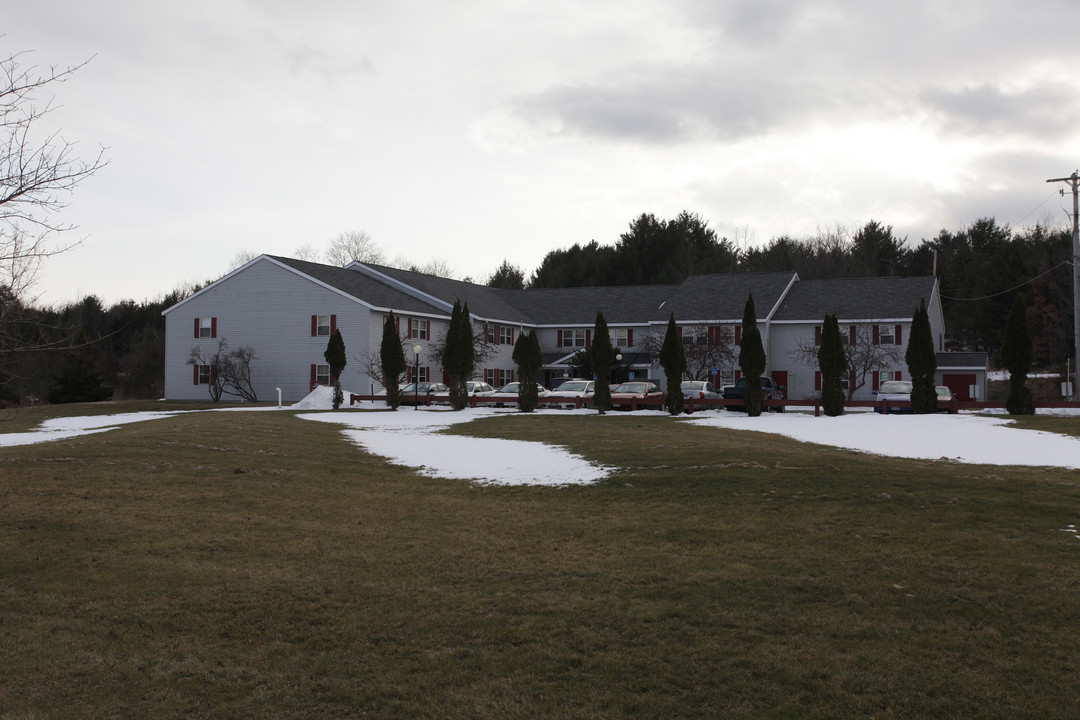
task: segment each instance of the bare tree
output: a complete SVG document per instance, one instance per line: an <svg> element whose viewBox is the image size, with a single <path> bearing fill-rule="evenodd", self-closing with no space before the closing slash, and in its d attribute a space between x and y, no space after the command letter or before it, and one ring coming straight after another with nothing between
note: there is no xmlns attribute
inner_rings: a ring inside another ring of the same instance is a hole
<svg viewBox="0 0 1080 720"><path fill-rule="evenodd" d="M331 240L325 252L326 263L342 267L354 262L372 263L379 264L383 262L383 252L375 243L371 235L364 230L343 232Z"/></svg>
<svg viewBox="0 0 1080 720"><path fill-rule="evenodd" d="M682 326L682 340L686 362L685 379L702 379L708 376L711 367L726 368L732 366L737 358L737 352L734 345L733 329L728 326L716 325L708 326ZM664 333L651 332L641 343L653 359L657 358L663 345Z"/></svg>
<svg viewBox="0 0 1080 720"><path fill-rule="evenodd" d="M251 375L252 366L256 358L255 349L249 346L241 346L233 350L229 350L226 338L219 339L217 350L213 353L204 352L198 344L192 348L188 361L189 365L209 367L210 372L208 390L213 401L218 402L223 394L232 395L251 402L257 402L257 396L252 384Z"/></svg>
<svg viewBox="0 0 1080 720"><path fill-rule="evenodd" d="M855 326L854 336L855 344L850 343L851 333L850 325L844 333L844 347L849 373L847 400L852 400L854 393L863 387L874 372L891 368L904 364L904 348L898 345L882 345L874 342L872 324L861 324ZM817 367L819 348L812 338L802 337L797 340L796 347L788 353L790 357L810 367Z"/></svg>
<svg viewBox="0 0 1080 720"><path fill-rule="evenodd" d="M234 270L247 264L259 256L257 252L245 248L241 248L235 253L229 267L230 270Z"/></svg>
<svg viewBox="0 0 1080 720"><path fill-rule="evenodd" d="M45 128L45 120L55 107L51 98L41 102L39 96L70 77L87 63L62 69L54 66L45 71L24 63L28 53L19 52L0 60L0 382L6 383L12 376L15 356L45 349L77 347L73 332L50 326L31 307L37 299L31 294L40 266L44 259L64 252L79 244L79 240L68 240L65 235L75 227L62 222L56 215L68 204L70 195L76 186L106 165L103 147L90 161L80 160L75 151L75 143L64 138L60 131Z"/></svg>
<svg viewBox="0 0 1080 720"><path fill-rule="evenodd" d="M61 69L52 65L46 72L23 62L29 53L19 52L0 61L0 286L6 286L16 298L26 304L34 302L28 292L44 259L66 251L78 244L80 240L65 240L64 235L75 227L57 220L58 212L67 206L70 194L76 186L106 165L103 147L87 162L76 155L74 142L63 137L60 131L43 128L46 118L55 107L51 98L41 103L37 97L57 84L65 82L87 63Z"/></svg>
<svg viewBox="0 0 1080 720"><path fill-rule="evenodd" d="M294 250L292 257L298 260L309 262L319 262L320 258L320 251L311 243L305 243Z"/></svg>

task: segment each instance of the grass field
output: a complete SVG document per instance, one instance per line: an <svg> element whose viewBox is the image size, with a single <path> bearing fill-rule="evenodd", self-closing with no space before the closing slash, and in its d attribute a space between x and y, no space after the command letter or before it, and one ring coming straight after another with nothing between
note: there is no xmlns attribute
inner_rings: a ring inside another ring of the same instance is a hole
<svg viewBox="0 0 1080 720"><path fill-rule="evenodd" d="M63 442L0 450L0 718L457 718L770 717L1067 718L1080 712L1076 670L1080 657L1080 538L1068 527L1080 523L1080 471L977 466L891 459L803 444L768 435L693 427L661 417L546 416L483 420L454 428L457 434L552 441L619 470L600 485L564 488L496 487L418 477L344 442L335 427L278 413L188 413ZM1038 418L1041 430L1055 430L1055 419ZM1062 431L1076 433L1075 421L1062 419Z"/></svg>

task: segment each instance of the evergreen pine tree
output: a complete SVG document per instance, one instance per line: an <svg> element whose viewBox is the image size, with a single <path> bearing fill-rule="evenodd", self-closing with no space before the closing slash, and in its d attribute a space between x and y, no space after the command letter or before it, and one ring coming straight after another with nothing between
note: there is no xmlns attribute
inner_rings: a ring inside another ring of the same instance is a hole
<svg viewBox="0 0 1080 720"><path fill-rule="evenodd" d="M739 364L745 383L744 396L744 406L748 415L752 417L760 416L764 405L761 387L761 375L766 366L766 358L760 333L756 320L756 311L751 293L744 308L742 324Z"/></svg>
<svg viewBox="0 0 1080 720"><path fill-rule="evenodd" d="M450 404L454 410L462 410L469 403L466 383L473 373L475 358L471 323L467 303L463 307L458 299L454 305L448 330L446 335L442 361L443 367L449 377L449 392Z"/></svg>
<svg viewBox="0 0 1080 720"><path fill-rule="evenodd" d="M594 403L600 414L604 414L610 407L611 400L609 384L611 375L611 370L616 354L611 342L607 324L602 312L598 312L595 321L591 346L589 350L589 357L596 383L594 397Z"/></svg>
<svg viewBox="0 0 1080 720"><path fill-rule="evenodd" d="M818 353L818 361L822 384L822 407L825 414L832 417L839 416L844 412L845 394L842 383L844 373L848 372L848 364L837 319L834 313L825 317L823 325L821 344Z"/></svg>
<svg viewBox="0 0 1080 720"><path fill-rule="evenodd" d="M666 393L665 406L670 414L682 413L684 400L681 388L682 377L686 369L685 352L673 313L670 316L659 358L666 377Z"/></svg>
<svg viewBox="0 0 1080 720"><path fill-rule="evenodd" d="M522 412L532 412L538 405L538 394L536 377L543 365L543 360L538 339L534 332L521 332L515 345L512 358L517 365L519 385L518 406Z"/></svg>
<svg viewBox="0 0 1080 720"><path fill-rule="evenodd" d="M1005 326L1002 351L1002 361L1010 375L1010 385L1005 407L1010 414L1019 415L1030 415L1035 413L1033 396L1026 384L1026 379L1034 358L1033 343L1027 321L1027 307L1021 297L1017 295Z"/></svg>
<svg viewBox="0 0 1080 720"><path fill-rule="evenodd" d="M939 410L934 378L937 368L932 331L924 299L913 316L912 326L905 357L912 384L911 400L913 412L919 414L933 413Z"/></svg>
<svg viewBox="0 0 1080 720"><path fill-rule="evenodd" d="M93 355L84 349L78 349L68 354L64 359L61 369L54 378L46 398L48 402L54 404L84 402L97 402L111 399L113 392L105 383L104 374L95 365Z"/></svg>
<svg viewBox="0 0 1080 720"><path fill-rule="evenodd" d="M340 375L347 364L346 350L342 335L339 329L335 329L329 340L324 356L329 366L331 376L334 383L333 409L338 410L343 401L343 392L341 386Z"/></svg>
<svg viewBox="0 0 1080 720"><path fill-rule="evenodd" d="M391 311L385 320L380 348L380 362L383 375L383 384L386 389L386 402L389 407L396 410L401 402L399 386L399 379L402 373L407 370L407 366L402 345L397 329L397 320Z"/></svg>

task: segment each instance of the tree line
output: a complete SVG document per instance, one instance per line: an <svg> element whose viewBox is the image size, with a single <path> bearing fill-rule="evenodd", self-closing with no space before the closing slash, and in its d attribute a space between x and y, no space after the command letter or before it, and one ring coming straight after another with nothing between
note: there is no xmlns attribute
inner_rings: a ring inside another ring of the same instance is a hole
<svg viewBox="0 0 1080 720"><path fill-rule="evenodd" d="M1072 346L1071 233L1065 229L1051 230L1041 226L1016 230L985 217L957 231L941 230L936 237L913 244L895 234L892 227L873 219L853 232L837 227L808 238L778 237L756 247L738 243L717 235L699 215L684 211L670 221L645 213L633 220L614 245L601 245L595 241L549 252L523 287L542 288L646 284L678 284L691 275L746 272L794 272L804 279L938 275L949 349L987 351L997 363L1005 321L1017 295L1025 302L1034 346L1034 367L1063 368ZM488 284L514 276L505 265Z"/></svg>

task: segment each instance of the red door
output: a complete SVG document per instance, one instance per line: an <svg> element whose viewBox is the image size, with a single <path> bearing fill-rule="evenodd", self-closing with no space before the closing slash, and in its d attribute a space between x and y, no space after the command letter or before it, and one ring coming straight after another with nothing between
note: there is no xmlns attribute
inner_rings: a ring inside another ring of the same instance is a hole
<svg viewBox="0 0 1080 720"><path fill-rule="evenodd" d="M788 371L772 371L772 378L776 384L783 388L783 398L788 399L787 383L788 384Z"/></svg>
<svg viewBox="0 0 1080 720"><path fill-rule="evenodd" d="M973 399L970 395L970 387L976 384L976 374L951 374L943 373L942 377L942 381L945 386L949 387L955 397L962 401L972 400Z"/></svg>

